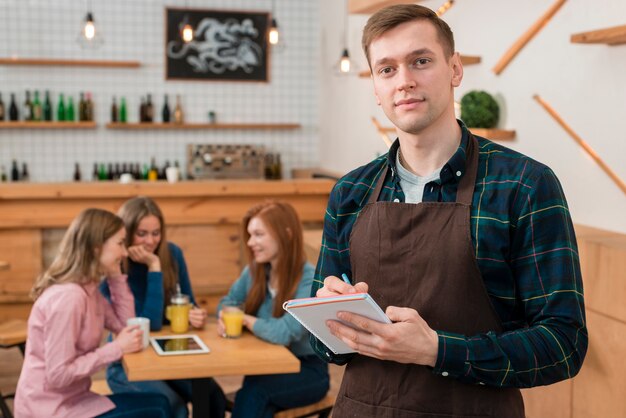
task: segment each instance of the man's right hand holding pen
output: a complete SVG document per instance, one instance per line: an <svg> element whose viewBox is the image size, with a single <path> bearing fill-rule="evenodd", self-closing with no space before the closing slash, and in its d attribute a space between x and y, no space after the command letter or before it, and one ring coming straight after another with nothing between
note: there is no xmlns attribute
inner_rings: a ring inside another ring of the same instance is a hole
<svg viewBox="0 0 626 418"><path fill-rule="evenodd" d="M389 360L401 363L412 363L434 367L437 359L438 347L438 337L437 332L431 329L415 309L400 307L388 306L385 312L393 324L384 324L359 315L347 312L338 312L338 318L353 325L349 326L344 325L338 321L328 320L327 324L332 334L339 338L360 354L383 360ZM361 282L351 285L344 273L344 279L334 276L329 276L325 278L323 287L316 292L317 297L335 296L356 293L368 293L368 284Z"/></svg>
<svg viewBox="0 0 626 418"><path fill-rule="evenodd" d="M343 280L336 276L329 276L325 278L323 287L317 290L316 295L318 297L336 296L339 295L357 293L368 293L368 284L361 282L351 285L344 272L343 276Z"/></svg>

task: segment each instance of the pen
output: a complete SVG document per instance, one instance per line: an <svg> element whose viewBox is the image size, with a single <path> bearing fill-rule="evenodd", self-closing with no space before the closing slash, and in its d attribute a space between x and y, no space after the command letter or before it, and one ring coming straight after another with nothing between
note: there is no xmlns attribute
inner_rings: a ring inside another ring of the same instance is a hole
<svg viewBox="0 0 626 418"><path fill-rule="evenodd" d="M345 282L350 285L352 285L352 284L349 279L347 275L344 272L341 276L344 282Z"/></svg>

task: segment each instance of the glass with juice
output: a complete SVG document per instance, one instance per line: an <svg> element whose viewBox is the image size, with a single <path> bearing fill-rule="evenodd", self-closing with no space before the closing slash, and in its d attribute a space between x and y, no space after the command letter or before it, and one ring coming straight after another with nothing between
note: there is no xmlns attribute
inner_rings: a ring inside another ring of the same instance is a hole
<svg viewBox="0 0 626 418"><path fill-rule="evenodd" d="M224 323L225 327L225 338L236 338L240 337L242 333L243 327L244 312L241 304L225 301L222 306L222 319Z"/></svg>
<svg viewBox="0 0 626 418"><path fill-rule="evenodd" d="M177 333L184 333L188 331L189 327L189 312L191 308L191 305L189 301L189 296L181 293L177 293L171 297L171 304L166 307L166 317L170 322L172 332Z"/></svg>

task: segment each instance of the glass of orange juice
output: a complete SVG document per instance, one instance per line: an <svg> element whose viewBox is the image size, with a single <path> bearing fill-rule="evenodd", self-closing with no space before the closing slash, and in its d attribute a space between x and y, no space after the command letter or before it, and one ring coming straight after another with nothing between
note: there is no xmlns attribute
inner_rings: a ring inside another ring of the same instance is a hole
<svg viewBox="0 0 626 418"><path fill-rule="evenodd" d="M222 317L225 327L225 338L237 338L241 336L243 328L243 324L244 314L243 307L241 304L231 301L225 301L222 305Z"/></svg>

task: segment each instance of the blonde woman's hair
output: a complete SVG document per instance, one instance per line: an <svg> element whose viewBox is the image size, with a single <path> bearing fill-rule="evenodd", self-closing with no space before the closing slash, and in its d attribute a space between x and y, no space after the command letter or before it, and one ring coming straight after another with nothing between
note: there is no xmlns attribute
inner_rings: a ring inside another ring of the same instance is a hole
<svg viewBox="0 0 626 418"><path fill-rule="evenodd" d="M155 251L160 260L162 273L165 299L164 303L168 303L172 294L176 293L176 285L178 282L177 267L176 263L171 254L167 242L166 230L164 217L160 208L151 198L143 196L140 196L127 200L118 211L118 215L123 221L127 231L126 240L127 247L131 246L138 227L141 220L148 216L152 215L156 217L160 223L161 239L159 244ZM127 260L125 260L125 270L128 271Z"/></svg>
<svg viewBox="0 0 626 418"><path fill-rule="evenodd" d="M35 300L49 287L55 284L68 283L76 283L81 285L100 280L100 252L105 242L124 227L122 220L114 214L105 210L91 208L83 211L72 221L61 242L58 253L48 269L38 277L31 291L31 297Z"/></svg>
<svg viewBox="0 0 626 418"><path fill-rule="evenodd" d="M252 284L245 303L245 312L252 315L256 314L264 299L267 291L267 279L266 269L270 263L257 264L251 250L246 244L250 238L248 230L248 225L253 218L259 218L267 228L270 234L278 242L278 257L275 271L278 281L278 286L272 311L273 317L280 317L285 313L282 308L283 302L294 297L301 279L306 258L303 243L303 233L301 223L296 211L289 203L271 200L251 207L244 217L242 234L248 260L249 270L252 280Z"/></svg>

